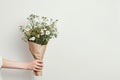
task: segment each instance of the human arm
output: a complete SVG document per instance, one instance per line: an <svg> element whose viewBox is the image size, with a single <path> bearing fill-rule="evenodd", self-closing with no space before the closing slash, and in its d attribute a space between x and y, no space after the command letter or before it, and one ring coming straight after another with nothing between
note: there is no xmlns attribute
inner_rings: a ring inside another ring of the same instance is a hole
<svg viewBox="0 0 120 80"><path fill-rule="evenodd" d="M28 70L41 71L43 66L43 64L40 60L36 60L29 62L19 62L8 60L3 58L2 61L2 68L6 68L15 69L23 69Z"/></svg>

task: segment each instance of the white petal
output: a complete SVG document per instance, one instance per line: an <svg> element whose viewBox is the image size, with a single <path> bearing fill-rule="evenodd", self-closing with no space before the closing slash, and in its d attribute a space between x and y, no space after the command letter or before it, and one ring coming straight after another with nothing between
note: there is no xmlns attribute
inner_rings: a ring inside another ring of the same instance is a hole
<svg viewBox="0 0 120 80"><path fill-rule="evenodd" d="M34 41L35 39L35 37L32 37L28 40Z"/></svg>
<svg viewBox="0 0 120 80"><path fill-rule="evenodd" d="M46 35L49 35L50 33L50 31L46 31Z"/></svg>

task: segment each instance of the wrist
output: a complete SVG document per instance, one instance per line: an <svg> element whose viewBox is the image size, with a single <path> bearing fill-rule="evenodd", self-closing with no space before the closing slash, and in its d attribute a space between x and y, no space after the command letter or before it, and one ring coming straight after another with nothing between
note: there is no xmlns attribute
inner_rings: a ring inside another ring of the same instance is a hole
<svg viewBox="0 0 120 80"><path fill-rule="evenodd" d="M17 66L21 69L29 70L27 69L29 69L28 66L29 63L21 63L21 64Z"/></svg>
<svg viewBox="0 0 120 80"><path fill-rule="evenodd" d="M23 69L28 70L30 70L29 65L31 63L24 63L23 68Z"/></svg>

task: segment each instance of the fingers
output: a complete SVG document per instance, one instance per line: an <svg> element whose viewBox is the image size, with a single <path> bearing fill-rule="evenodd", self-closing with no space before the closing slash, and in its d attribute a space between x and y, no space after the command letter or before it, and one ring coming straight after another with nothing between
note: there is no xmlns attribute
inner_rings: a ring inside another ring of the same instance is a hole
<svg viewBox="0 0 120 80"><path fill-rule="evenodd" d="M36 66L32 69L35 71L41 71L42 69L42 67L38 66Z"/></svg>
<svg viewBox="0 0 120 80"><path fill-rule="evenodd" d="M35 65L42 67L43 67L43 62L39 60L36 60Z"/></svg>
<svg viewBox="0 0 120 80"><path fill-rule="evenodd" d="M39 60L35 60L36 63L43 63L43 61Z"/></svg>
<svg viewBox="0 0 120 80"><path fill-rule="evenodd" d="M34 60L34 64L40 63L38 64L44 63L40 60Z"/></svg>
<svg viewBox="0 0 120 80"><path fill-rule="evenodd" d="M40 60L35 60L35 62L33 70L36 71L41 71L43 67L43 62Z"/></svg>
<svg viewBox="0 0 120 80"><path fill-rule="evenodd" d="M42 71L42 68L33 68L34 71Z"/></svg>

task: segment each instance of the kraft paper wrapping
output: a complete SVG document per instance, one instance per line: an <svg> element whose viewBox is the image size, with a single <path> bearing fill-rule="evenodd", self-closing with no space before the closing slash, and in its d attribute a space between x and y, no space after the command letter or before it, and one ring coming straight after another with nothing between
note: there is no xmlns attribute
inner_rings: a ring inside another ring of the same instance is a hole
<svg viewBox="0 0 120 80"><path fill-rule="evenodd" d="M40 45L33 42L28 42L29 46L29 49L34 58L34 59L38 59L42 61L46 50L47 45ZM42 71L38 72L34 71L34 75L37 76L42 76Z"/></svg>

